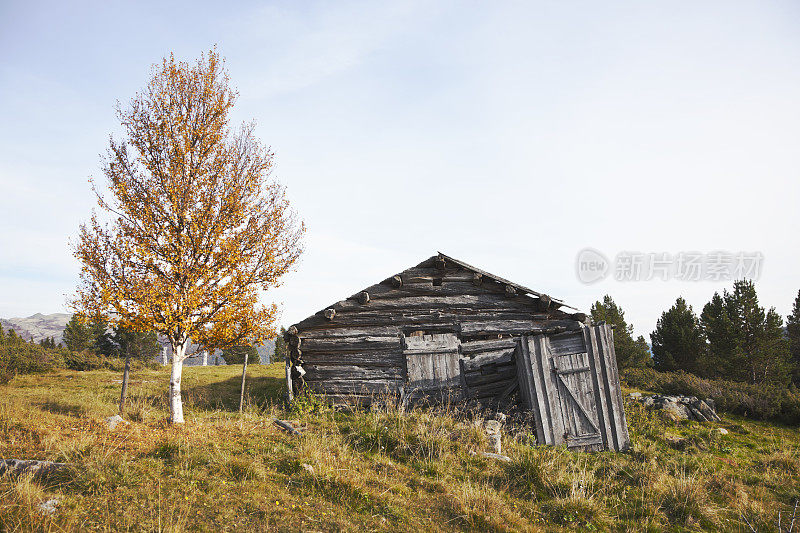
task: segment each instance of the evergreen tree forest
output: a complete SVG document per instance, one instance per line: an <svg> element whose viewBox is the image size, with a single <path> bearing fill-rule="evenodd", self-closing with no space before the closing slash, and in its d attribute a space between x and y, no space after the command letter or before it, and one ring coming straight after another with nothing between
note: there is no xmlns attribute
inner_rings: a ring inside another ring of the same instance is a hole
<svg viewBox="0 0 800 533"><path fill-rule="evenodd" d="M797 384L800 374L800 292L784 329L783 319L774 308L766 309L760 305L753 280L736 280L731 291L716 292L698 315L680 296L670 309L662 313L651 336L653 366L658 371L685 371L704 378L719 379L755 384L773 384L788 385L791 380Z"/></svg>

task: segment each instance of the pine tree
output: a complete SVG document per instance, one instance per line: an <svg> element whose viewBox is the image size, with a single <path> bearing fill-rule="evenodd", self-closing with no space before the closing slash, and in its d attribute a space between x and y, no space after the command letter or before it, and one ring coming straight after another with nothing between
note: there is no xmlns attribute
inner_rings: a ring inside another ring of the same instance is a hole
<svg viewBox="0 0 800 533"><path fill-rule="evenodd" d="M39 345L43 347L44 348L49 348L47 349L55 348L55 344L53 338L54 337L45 337L39 341Z"/></svg>
<svg viewBox="0 0 800 533"><path fill-rule="evenodd" d="M704 307L700 317L700 325L708 342L705 352L698 361L697 370L699 375L709 378L733 378L735 374L735 369L743 367L744 359L739 346L734 324L730 319L726 305L727 291L723 291L723 296L716 292L712 298Z"/></svg>
<svg viewBox="0 0 800 533"><path fill-rule="evenodd" d="M92 346L90 347L95 353L103 355L107 357L115 357L120 355L116 345L112 339L112 334L109 330L109 322L102 316L96 315L91 317L88 323L89 332L92 339Z"/></svg>
<svg viewBox="0 0 800 533"><path fill-rule="evenodd" d="M282 327L281 326L279 335L275 338L274 353L271 361L274 363L277 362L282 362L286 359L287 353L285 337L286 332L286 328Z"/></svg>
<svg viewBox="0 0 800 533"><path fill-rule="evenodd" d="M796 385L800 386L800 292L799 290L791 312L787 317L786 326L790 352L790 361L792 380Z"/></svg>
<svg viewBox="0 0 800 533"><path fill-rule="evenodd" d="M699 362L706 347L704 337L697 318L691 306L688 306L683 298L679 297L671 308L662 314L651 336L653 360L655 368L664 371L671 371L682 370L695 373Z"/></svg>
<svg viewBox="0 0 800 533"><path fill-rule="evenodd" d="M625 323L623 310L618 306L609 295L605 295L602 303L598 300L591 308L591 315L595 322L604 321L614 327L614 345L618 366L622 368L627 367L643 367L652 365L652 361L646 341L642 335L633 340L633 325Z"/></svg>
<svg viewBox="0 0 800 533"><path fill-rule="evenodd" d="M758 351L759 336L765 320L765 313L763 308L758 305L758 299L752 281L744 280L736 280L734 284L734 291L725 294L725 303L728 314L734 325L736 335L746 364L741 369L742 373L741 380L756 383L760 374L756 367L755 359L759 358Z"/></svg>
<svg viewBox="0 0 800 533"><path fill-rule="evenodd" d="M789 340L784 336L783 319L773 307L767 311L762 331L759 335L758 344L758 353L759 359L756 364L756 368L760 374L758 381L774 381L787 384L791 377L791 370L789 346Z"/></svg>
<svg viewBox="0 0 800 533"><path fill-rule="evenodd" d="M702 325L709 342L707 356L702 365L706 375L753 383L776 382L786 382L789 377L789 346L783 336L783 320L773 308L767 311L759 305L754 283L750 280L736 280L732 292L724 291L722 298L717 293L704 308L701 318Z"/></svg>
<svg viewBox="0 0 800 533"><path fill-rule="evenodd" d="M246 354L248 357L250 365L259 361L258 352L254 345L245 345L243 346L236 346L224 349L221 354L225 360L226 364L243 364Z"/></svg>
<svg viewBox="0 0 800 533"><path fill-rule="evenodd" d="M137 331L120 326L116 326L108 337L114 348L115 353L122 357L130 356L131 358L141 360L149 360L154 358L160 353L161 349L155 332L145 332Z"/></svg>
<svg viewBox="0 0 800 533"><path fill-rule="evenodd" d="M63 333L63 341L65 345L69 350L77 352L93 348L94 343L94 339L89 330L88 323L85 317L76 313L71 318L67 324Z"/></svg>

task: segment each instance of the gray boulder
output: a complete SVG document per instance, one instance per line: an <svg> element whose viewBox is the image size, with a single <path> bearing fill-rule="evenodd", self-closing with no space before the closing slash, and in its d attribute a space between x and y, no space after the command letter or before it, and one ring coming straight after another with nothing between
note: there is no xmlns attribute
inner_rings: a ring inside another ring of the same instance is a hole
<svg viewBox="0 0 800 533"><path fill-rule="evenodd" d="M661 403L661 408L665 416L676 421L687 420L691 418L690 412L684 404L672 401Z"/></svg>
<svg viewBox="0 0 800 533"><path fill-rule="evenodd" d="M720 418L716 413L714 401L710 399L701 400L694 396L666 395L652 395L644 396L637 393L633 393L629 395L631 400L640 402L646 407L660 410L669 418L677 421L684 420L693 420L701 422L719 422Z"/></svg>
<svg viewBox="0 0 800 533"><path fill-rule="evenodd" d="M0 475L7 474L17 476L28 473L32 473L35 479L43 479L68 467L70 464L47 461L12 459L0 460Z"/></svg>
<svg viewBox="0 0 800 533"><path fill-rule="evenodd" d="M37 503L37 508L41 514L46 515L50 515L56 512L58 507L59 501L56 499L51 499L44 502Z"/></svg>
<svg viewBox="0 0 800 533"><path fill-rule="evenodd" d="M104 421L109 430L113 430L120 424L126 426L130 423L124 420L120 415L112 415L114 416L107 417Z"/></svg>

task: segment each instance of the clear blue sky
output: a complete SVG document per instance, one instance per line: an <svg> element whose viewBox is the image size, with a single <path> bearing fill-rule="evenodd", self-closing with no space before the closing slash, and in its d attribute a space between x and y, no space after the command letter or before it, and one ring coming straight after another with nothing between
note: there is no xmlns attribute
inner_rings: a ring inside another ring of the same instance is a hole
<svg viewBox="0 0 800 533"><path fill-rule="evenodd" d="M800 5L796 2L289 2L257 3L184 2L5 2L0 3L0 308L0 317L63 311L79 270L66 244L94 207L87 176L99 176L99 157L116 125L113 108L116 99L124 102L145 85L151 65L170 52L190 60L217 43L240 94L236 120L257 119L259 136L276 152L276 173L308 227L307 252L299 269L265 300L282 302L287 325L440 251L584 308L608 292L624 307L638 334L649 334L661 312L681 293L698 311L713 293L732 283L661 281L580 283L575 274L575 255L586 246L612 257L619 252L760 251L765 259L757 286L762 302L785 316L800 286L800 208Z"/></svg>

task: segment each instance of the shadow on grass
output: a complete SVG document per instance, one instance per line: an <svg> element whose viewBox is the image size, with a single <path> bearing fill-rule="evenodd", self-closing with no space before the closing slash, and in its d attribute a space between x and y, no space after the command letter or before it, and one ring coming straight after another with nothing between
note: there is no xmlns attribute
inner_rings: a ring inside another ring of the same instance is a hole
<svg viewBox="0 0 800 533"><path fill-rule="evenodd" d="M84 406L65 403L57 400L48 400L38 405L41 410L55 414L59 414L76 417L81 417L85 415L86 411Z"/></svg>
<svg viewBox="0 0 800 533"><path fill-rule="evenodd" d="M190 404L193 408L208 411L215 410L234 411L238 410L241 382L241 376L236 376L223 381L188 387L181 392L185 403ZM265 406L271 403L276 404L283 401L283 393L285 389L285 381L276 377L261 376L253 377L247 376L245 391L245 399L254 405Z"/></svg>

